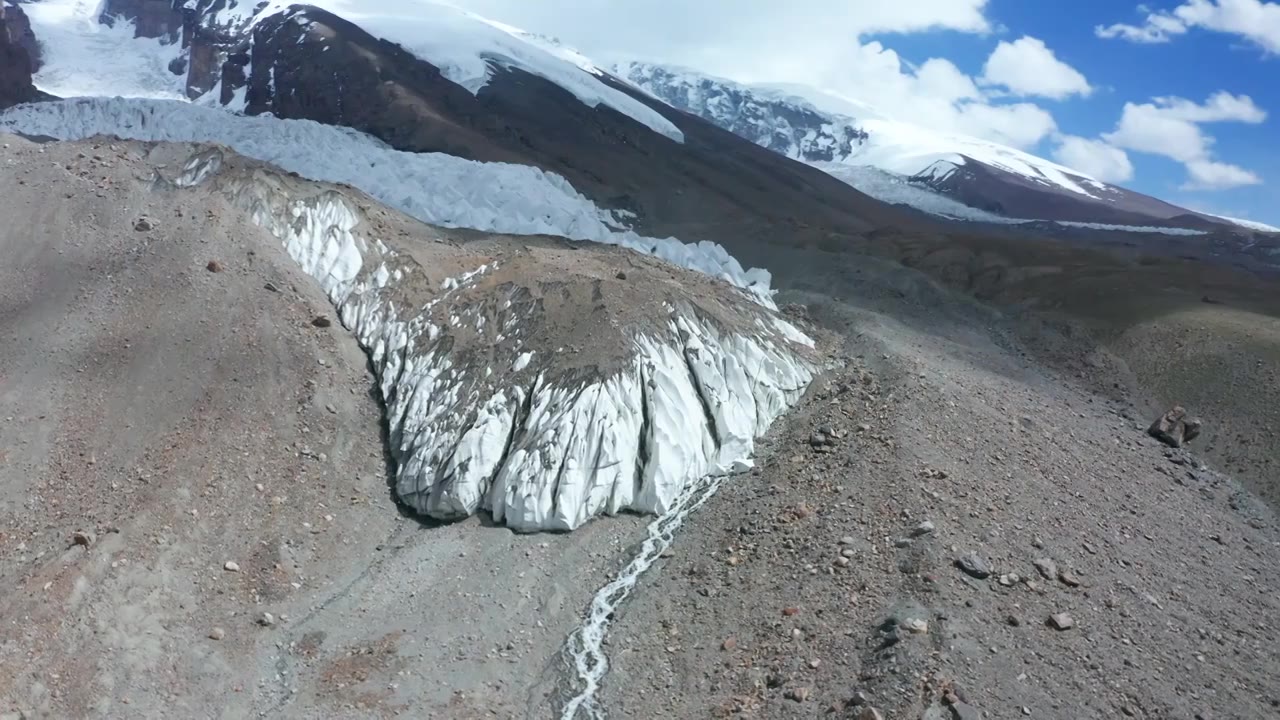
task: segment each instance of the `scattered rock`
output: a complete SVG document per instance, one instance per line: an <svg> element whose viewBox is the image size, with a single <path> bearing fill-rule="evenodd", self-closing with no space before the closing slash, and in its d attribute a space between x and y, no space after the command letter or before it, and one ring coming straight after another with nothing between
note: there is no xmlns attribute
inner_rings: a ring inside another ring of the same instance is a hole
<svg viewBox="0 0 1280 720"><path fill-rule="evenodd" d="M88 531L78 531L73 534L72 539L74 544L83 546L87 548L92 546L96 539L95 533Z"/></svg>
<svg viewBox="0 0 1280 720"><path fill-rule="evenodd" d="M223 566L225 571L232 572L240 572L240 567L237 562L232 561L228 561Z"/></svg>
<svg viewBox="0 0 1280 720"><path fill-rule="evenodd" d="M276 622L276 618L271 612L263 612L260 616L257 621L258 624L264 627L272 627Z"/></svg>
<svg viewBox="0 0 1280 720"><path fill-rule="evenodd" d="M850 536L846 536L839 539L839 544L845 546L853 545L857 543L857 541L854 537Z"/></svg>
<svg viewBox="0 0 1280 720"><path fill-rule="evenodd" d="M137 232L148 232L154 229L154 223L149 218L143 217L136 220L134 227Z"/></svg>
<svg viewBox="0 0 1280 720"><path fill-rule="evenodd" d="M724 640L722 644L722 649L726 651L731 651L737 648L738 644L736 638L730 637Z"/></svg>
<svg viewBox="0 0 1280 720"><path fill-rule="evenodd" d="M1055 613L1049 619L1050 626L1059 631L1064 631L1074 627L1074 620L1068 613Z"/></svg>
<svg viewBox="0 0 1280 720"><path fill-rule="evenodd" d="M321 328L329 328L332 324L331 319L323 315L314 317L311 323L314 327Z"/></svg>
<svg viewBox="0 0 1280 720"><path fill-rule="evenodd" d="M797 607L787 607L782 610L783 616L788 617L794 616L800 613L800 609Z"/></svg>
<svg viewBox="0 0 1280 720"><path fill-rule="evenodd" d="M1200 420L1188 417L1185 409L1180 406L1175 406L1159 418L1149 427L1148 432L1151 436L1171 447L1178 448L1189 442L1199 435L1201 430L1201 424Z"/></svg>
<svg viewBox="0 0 1280 720"><path fill-rule="evenodd" d="M274 284L268 282L268 283L264 284L264 289L270 292L277 293L281 291L277 288Z"/></svg>
<svg viewBox="0 0 1280 720"><path fill-rule="evenodd" d="M1002 574L999 578L999 583L1003 586L1010 587L1015 585L1021 581L1021 577L1015 573L1010 573L1006 574Z"/></svg>
<svg viewBox="0 0 1280 720"><path fill-rule="evenodd" d="M935 529L934 523L926 520L918 525L912 530L911 535L913 537L919 537L933 533Z"/></svg>
<svg viewBox="0 0 1280 720"><path fill-rule="evenodd" d="M1034 561L1033 564L1042 577L1047 580L1053 580L1057 578L1058 572L1057 566L1051 559L1045 558L1039 558Z"/></svg>
<svg viewBox="0 0 1280 720"><path fill-rule="evenodd" d="M1061 570L1058 575L1058 579L1064 584L1070 587L1079 587L1081 582L1078 576L1070 570Z"/></svg>
<svg viewBox="0 0 1280 720"><path fill-rule="evenodd" d="M213 640L218 641L222 640L225 636L225 630L220 627L215 627L209 632L208 637Z"/></svg>
<svg viewBox="0 0 1280 720"><path fill-rule="evenodd" d="M620 280L626 280L627 276L625 272L621 271L620 271L616 274L616 278Z"/></svg>
<svg viewBox="0 0 1280 720"><path fill-rule="evenodd" d="M991 576L991 571L989 565L977 553L969 553L956 560L956 565L965 573L977 579L985 579Z"/></svg>
<svg viewBox="0 0 1280 720"><path fill-rule="evenodd" d="M957 702L950 706L953 720L981 720L982 716L980 711L973 707L963 702Z"/></svg>
<svg viewBox="0 0 1280 720"><path fill-rule="evenodd" d="M1022 624L1021 620L1018 616L1014 615L1008 615L1006 618L1006 624L1012 627L1018 627Z"/></svg>
<svg viewBox="0 0 1280 720"><path fill-rule="evenodd" d="M786 697L797 702L803 702L807 700L811 693L811 689L807 687L801 687L797 688L792 688L785 693Z"/></svg>
<svg viewBox="0 0 1280 720"><path fill-rule="evenodd" d="M884 720L884 715L876 708L871 706L867 706L862 708L856 716L856 720Z"/></svg>
<svg viewBox="0 0 1280 720"><path fill-rule="evenodd" d="M912 634L926 634L928 631L928 622L919 618L909 618L900 622L900 627Z"/></svg>
<svg viewBox="0 0 1280 720"><path fill-rule="evenodd" d="M218 273L223 271L224 267L219 261L215 260L211 260L207 263L206 268L210 273Z"/></svg>

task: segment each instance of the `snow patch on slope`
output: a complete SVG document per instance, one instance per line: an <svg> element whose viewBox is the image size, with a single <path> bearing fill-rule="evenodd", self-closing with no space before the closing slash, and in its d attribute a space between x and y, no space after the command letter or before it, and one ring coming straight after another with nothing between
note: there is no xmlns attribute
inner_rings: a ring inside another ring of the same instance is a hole
<svg viewBox="0 0 1280 720"><path fill-rule="evenodd" d="M494 76L496 68L514 68L542 77L570 92L589 107L606 106L677 142L684 142L683 133L656 110L601 81L599 68L578 52L522 30L450 6L426 0L379 0L375 2L348 0L312 0L306 3L344 18L373 35L397 44L412 54L437 67L446 78L477 95ZM217 24L251 26L281 12L292 12L293 0L272 0L256 13L254 3L243 2L235 9L225 9L214 17Z"/></svg>
<svg viewBox="0 0 1280 720"><path fill-rule="evenodd" d="M1084 174L1018 150L980 139L935 131L895 120L868 118L862 121L862 126L869 134L870 140L851 155L845 162L870 165L906 176L918 174L936 164L964 165L966 157L1027 178L1039 183L1059 187L1092 198L1097 198L1090 190L1100 187L1098 181Z"/></svg>
<svg viewBox="0 0 1280 720"><path fill-rule="evenodd" d="M1002 224L1019 224L1027 221L1009 218L968 206L938 193L911 183L906 178L875 167L852 165L846 163L829 162L811 164L862 192L884 202L895 204L904 204L931 214L951 219Z"/></svg>
<svg viewBox="0 0 1280 720"><path fill-rule="evenodd" d="M705 241L688 245L674 238L657 239L615 229L618 219L576 191L564 177L529 166L471 161L444 154L399 152L357 131L301 120L283 120L266 116L244 117L188 103L114 98L73 100L18 106L0 114L0 129L65 139L80 139L100 134L145 141L211 142L229 146L239 153L318 180L352 185L393 207L433 225L514 234L545 234L622 246L728 282L750 292L761 303L772 308L769 272L760 268L745 269L720 245Z"/></svg>
<svg viewBox="0 0 1280 720"><path fill-rule="evenodd" d="M1215 214L1205 213L1210 216L1224 220L1250 230L1269 233L1280 233L1280 227L1269 225L1261 222Z"/></svg>
<svg viewBox="0 0 1280 720"><path fill-rule="evenodd" d="M279 239L290 256L322 286L371 359L387 409L392 452L397 464L396 493L404 503L431 517L453 519L488 510L495 520L521 531L572 530L597 515L634 511L663 515L679 506L702 477L748 468L755 438L803 394L814 373L781 333L739 334L721 329L689 308L670 306L664 331L634 335L631 361L614 374L579 376L560 373L523 352L511 370L498 372L464 364L439 316L469 313L459 296L483 276L482 269L459 277L426 306L414 306L403 282L417 267L379 241L361 234L359 213L336 191L296 199L264 182L240 181L227 187L233 201ZM191 159L176 184L187 186L207 181L219 171L221 153L213 149ZM504 311L494 319L502 328L521 324L520 306L497 299L486 308ZM531 381L516 375L524 370L537 370Z"/></svg>
<svg viewBox="0 0 1280 720"><path fill-rule="evenodd" d="M183 52L179 43L165 44L158 39L135 38L132 23L118 22L111 28L99 22L102 4L99 0L42 0L22 5L42 50L42 65L34 77L35 86L44 92L60 97L119 96L166 99L185 99L183 78L171 72L168 66Z"/></svg>
<svg viewBox="0 0 1280 720"><path fill-rule="evenodd" d="M1141 226L1072 221L1054 221L1061 226L1096 230L1162 234L1180 236L1195 236L1209 234L1205 231L1186 228L1155 226Z"/></svg>

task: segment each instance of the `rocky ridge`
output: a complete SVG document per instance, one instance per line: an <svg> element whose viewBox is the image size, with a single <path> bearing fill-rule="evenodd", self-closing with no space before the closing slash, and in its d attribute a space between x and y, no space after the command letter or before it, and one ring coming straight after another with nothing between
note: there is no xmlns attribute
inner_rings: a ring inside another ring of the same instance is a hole
<svg viewBox="0 0 1280 720"><path fill-rule="evenodd" d="M38 49L28 21L22 9L8 0L0 0L0 109L36 99L41 96L32 83L32 75L38 65Z"/></svg>

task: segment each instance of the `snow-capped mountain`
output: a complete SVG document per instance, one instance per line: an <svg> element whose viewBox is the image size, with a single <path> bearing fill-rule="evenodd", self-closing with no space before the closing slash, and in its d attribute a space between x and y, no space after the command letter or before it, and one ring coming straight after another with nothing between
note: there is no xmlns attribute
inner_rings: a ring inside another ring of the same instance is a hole
<svg viewBox="0 0 1280 720"><path fill-rule="evenodd" d="M616 73L657 98L788 157L819 165L867 193L889 202L903 202L936 214L972 220L1027 219L1143 225L1176 225L1201 228L1214 226L1218 220L1100 181L1088 175L1019 150L977 138L937 132L882 115L869 106L811 88L749 86L676 67L642 63L624 63L613 67ZM931 199L915 189L928 191L952 200Z"/></svg>
<svg viewBox="0 0 1280 720"><path fill-rule="evenodd" d="M791 161L655 99L555 41L425 0L391 0L374 4L343 0L319 0L312 5L234 0L106 0L102 7L92 0L45 0L25 6L48 58L35 77L36 85L54 97L107 96L186 100L245 114L309 120L364 132L401 151L445 153L472 160L528 164L565 178L576 190L646 234L687 234L690 226L700 227L698 240L731 241L742 234L723 230L725 223L751 222L755 233L801 221L853 234L905 219L900 211L876 202L829 175Z"/></svg>

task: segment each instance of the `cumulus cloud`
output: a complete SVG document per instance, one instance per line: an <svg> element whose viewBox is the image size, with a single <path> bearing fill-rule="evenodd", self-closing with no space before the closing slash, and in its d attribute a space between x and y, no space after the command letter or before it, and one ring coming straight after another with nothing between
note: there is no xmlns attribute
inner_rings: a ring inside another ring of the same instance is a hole
<svg viewBox="0 0 1280 720"><path fill-rule="evenodd" d="M1213 138L1204 132L1199 124L1215 122L1239 122L1255 124L1265 121L1266 113L1255 105L1249 96L1218 92L1202 104L1176 97L1155 98L1151 103L1126 103L1115 131L1103 135L1103 140L1114 146L1133 151L1163 156L1182 163L1187 169L1189 179L1184 188L1201 190L1222 189L1260 183L1261 179L1253 172L1212 159Z"/></svg>
<svg viewBox="0 0 1280 720"><path fill-rule="evenodd" d="M1139 6L1138 11L1147 15L1141 26L1122 23L1095 27L1096 34L1103 38L1118 38L1141 43L1163 43L1197 28L1238 36L1258 46L1266 53L1280 54L1280 3L1263 0L1189 0L1169 11L1152 11L1144 6Z"/></svg>
<svg viewBox="0 0 1280 720"><path fill-rule="evenodd" d="M455 4L527 30L560 38L604 65L627 60L645 60L686 66L747 83L810 85L871 105L885 114L939 130L970 134L1026 149L1057 130L1051 113L1031 103L1005 103L947 59L935 58L913 65L880 41L866 39L872 33L904 33L940 30L987 34L993 29L985 14L988 0L795 0L782 6L773 0L705 0L696 4L678 0L538 0L452 0ZM1026 85L1006 72L1008 81ZM1017 91L1028 96L1043 93Z"/></svg>
<svg viewBox="0 0 1280 720"><path fill-rule="evenodd" d="M1018 95L1038 96L1060 100L1073 95L1088 96L1093 90L1083 74L1068 64L1058 59L1042 40L1025 35L1014 42L1001 41L985 63L982 80L985 84L1001 86Z"/></svg>
<svg viewBox="0 0 1280 720"><path fill-rule="evenodd" d="M1196 160L1187 164L1189 179L1181 188L1185 190L1216 190L1251 185L1262 184L1262 179L1255 173L1235 165L1208 160Z"/></svg>
<svg viewBox="0 0 1280 720"><path fill-rule="evenodd" d="M1053 152L1053 159L1068 167L1081 171L1103 182L1116 183L1124 182L1132 179L1134 175L1134 168L1130 159L1125 151L1104 141L1069 135L1064 135L1058 138L1058 144Z"/></svg>

